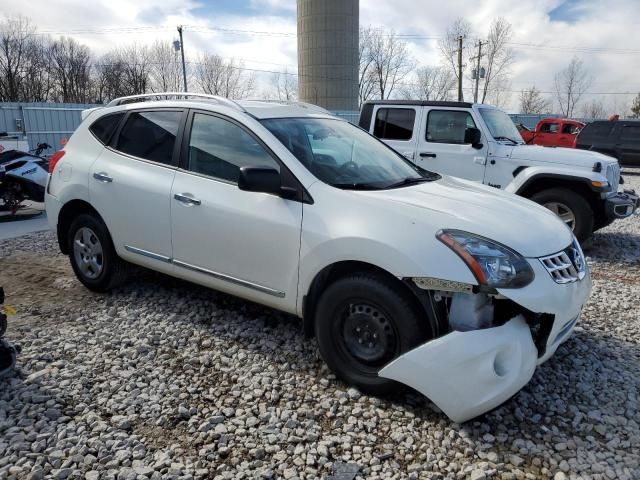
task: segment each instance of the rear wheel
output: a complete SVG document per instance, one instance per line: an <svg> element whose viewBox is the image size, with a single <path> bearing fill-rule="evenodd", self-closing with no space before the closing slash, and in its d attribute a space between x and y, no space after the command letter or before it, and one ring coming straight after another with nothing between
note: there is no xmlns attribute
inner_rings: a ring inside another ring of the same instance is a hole
<svg viewBox="0 0 640 480"><path fill-rule="evenodd" d="M399 289L390 281L381 276L370 274L361 274L340 279L329 286L321 296L318 303L315 325L315 331L321 353L326 363L341 379L365 393L376 395L385 395L398 390L401 385L394 381L377 376L378 372L392 360L427 340L427 318L418 314L407 293Z"/></svg>
<svg viewBox="0 0 640 480"><path fill-rule="evenodd" d="M534 194L530 199L552 211L571 229L580 242L587 240L593 232L594 222L594 213L589 203L582 195L566 189L557 188L540 191Z"/></svg>
<svg viewBox="0 0 640 480"><path fill-rule="evenodd" d="M120 284L126 280L129 265L118 257L106 225L98 218L90 214L81 214L72 222L67 236L69 256L73 270L80 282L92 291L104 292Z"/></svg>

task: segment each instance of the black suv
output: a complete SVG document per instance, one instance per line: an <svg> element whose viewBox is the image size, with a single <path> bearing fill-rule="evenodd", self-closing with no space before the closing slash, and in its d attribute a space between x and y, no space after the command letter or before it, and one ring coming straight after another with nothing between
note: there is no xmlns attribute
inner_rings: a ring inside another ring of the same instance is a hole
<svg viewBox="0 0 640 480"><path fill-rule="evenodd" d="M624 120L615 122L607 121L595 121L586 125L577 137L576 148L596 151L616 158L621 165L640 167L640 121Z"/></svg>

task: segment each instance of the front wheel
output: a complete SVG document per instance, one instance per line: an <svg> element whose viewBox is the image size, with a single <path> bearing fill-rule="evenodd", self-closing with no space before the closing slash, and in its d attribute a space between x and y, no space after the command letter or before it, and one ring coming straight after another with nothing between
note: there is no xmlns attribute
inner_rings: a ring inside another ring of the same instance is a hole
<svg viewBox="0 0 640 480"><path fill-rule="evenodd" d="M129 265L118 257L106 226L101 219L89 214L81 214L72 222L67 236L69 256L73 270L80 282L92 291L104 292L118 285L126 279Z"/></svg>
<svg viewBox="0 0 640 480"><path fill-rule="evenodd" d="M392 360L422 343L428 339L428 319L418 314L406 292L397 288L392 282L380 276L371 274L358 274L338 280L330 285L320 297L316 311L315 331L321 355L332 371L345 382L356 387L365 394L386 395L398 390L400 386L397 382L377 376L378 372Z"/></svg>
<svg viewBox="0 0 640 480"><path fill-rule="evenodd" d="M582 195L566 189L557 188L537 192L530 199L554 212L572 230L578 241L582 242L588 239L593 232L594 222L594 213L589 203Z"/></svg>

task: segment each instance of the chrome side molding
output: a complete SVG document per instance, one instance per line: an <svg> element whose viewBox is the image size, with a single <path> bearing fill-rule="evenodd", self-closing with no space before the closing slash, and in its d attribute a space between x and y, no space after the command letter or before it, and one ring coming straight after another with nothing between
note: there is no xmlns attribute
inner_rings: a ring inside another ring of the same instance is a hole
<svg viewBox="0 0 640 480"><path fill-rule="evenodd" d="M177 266L199 273L205 274L217 279L255 290L260 292L280 298L285 298L285 293L265 286L206 269L201 267L184 262L159 254L128 245L124 245L125 249L130 252L167 263L171 263Z"/></svg>

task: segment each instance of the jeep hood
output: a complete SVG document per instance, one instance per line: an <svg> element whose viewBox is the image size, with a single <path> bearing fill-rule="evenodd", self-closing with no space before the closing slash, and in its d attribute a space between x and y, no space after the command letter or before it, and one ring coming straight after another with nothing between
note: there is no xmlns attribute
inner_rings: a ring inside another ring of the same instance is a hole
<svg viewBox="0 0 640 480"><path fill-rule="evenodd" d="M380 201L404 205L397 213L408 217L411 222L425 224L425 234L434 234L441 229L459 229L483 236L501 243L515 250L525 257L539 257L557 252L567 247L572 242L572 233L558 217L545 208L526 199L490 187L453 177L444 176L439 180L397 189L369 192L357 192Z"/></svg>
<svg viewBox="0 0 640 480"><path fill-rule="evenodd" d="M517 145L512 148L511 155L511 159L526 160L533 162L541 162L566 165L592 170L596 162L601 162L603 165L617 161L611 157L595 152L586 150L557 147L548 147L536 145Z"/></svg>

